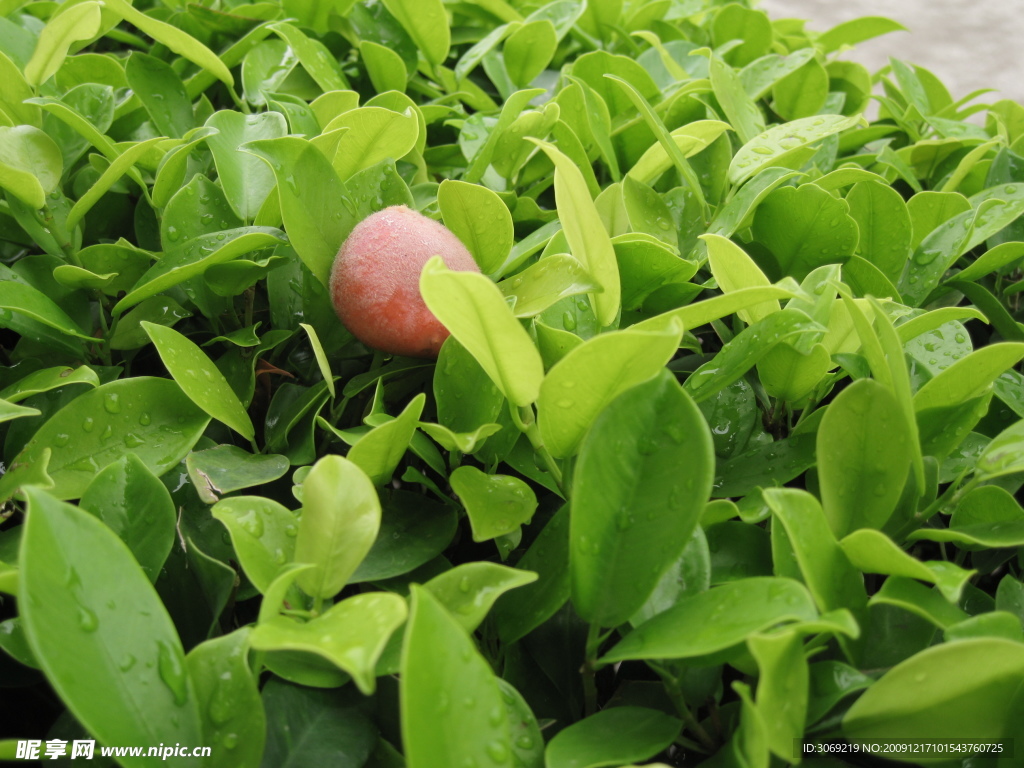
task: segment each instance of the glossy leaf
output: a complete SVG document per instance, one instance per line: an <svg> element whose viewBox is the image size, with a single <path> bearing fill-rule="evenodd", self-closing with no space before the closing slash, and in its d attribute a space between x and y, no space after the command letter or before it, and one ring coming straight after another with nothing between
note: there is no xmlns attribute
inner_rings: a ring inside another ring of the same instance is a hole
<svg viewBox="0 0 1024 768"><path fill-rule="evenodd" d="M319 460L303 481L303 510L295 543L295 562L312 564L315 568L299 575L298 583L310 595L317 598L331 598L339 592L371 548L380 527L381 505L372 482L354 463L340 456L326 456Z"/></svg>
<svg viewBox="0 0 1024 768"><path fill-rule="evenodd" d="M78 719L102 744L198 743L202 739L196 689L186 671L184 653L170 617L128 548L98 519L56 499L41 490L27 490L30 508L20 559L19 605L30 647L50 681ZM123 765L144 765L146 758L123 759ZM66 643L74 637L75 654L66 654Z"/></svg>
<svg viewBox="0 0 1024 768"><path fill-rule="evenodd" d="M218 131L207 139L225 195L234 212L244 221L251 223L276 183L273 169L260 159L239 149L241 145L251 141L276 139L287 134L287 126L283 116L276 112L270 111L257 115L246 116L234 111L222 110L211 116L205 124Z"/></svg>
<svg viewBox="0 0 1024 768"><path fill-rule="evenodd" d="M444 180L437 189L438 203L445 224L467 247L484 274L494 275L504 265L513 243L513 221L508 209L497 194L483 186L455 180Z"/></svg>
<svg viewBox="0 0 1024 768"><path fill-rule="evenodd" d="M165 366L186 395L199 407L249 440L254 437L254 427L244 407L222 374L198 346L170 327L144 322L142 326L152 340Z"/></svg>
<svg viewBox="0 0 1024 768"><path fill-rule="evenodd" d="M422 395L413 399L398 417L374 428L368 433L362 436L357 444L349 451L348 460L361 469L375 485L382 485L388 482L412 440L426 398Z"/></svg>
<svg viewBox="0 0 1024 768"><path fill-rule="evenodd" d="M463 466L455 470L450 477L450 483L466 508L472 529L474 542L486 541L510 533L531 519L536 509L537 501L533 492L525 482L513 476L489 475L471 466Z"/></svg>
<svg viewBox="0 0 1024 768"><path fill-rule="evenodd" d="M409 620L402 651L400 697L402 736L407 764L411 768L428 768L442 761L450 765L465 764L469 759L480 768L500 768L508 763L512 751L511 735L498 680L465 631L426 588L413 585Z"/></svg>
<svg viewBox="0 0 1024 768"><path fill-rule="evenodd" d="M573 603L578 613L587 621L605 626L621 625L641 607L663 574L682 552L698 522L710 494L713 469L713 449L710 432L697 408L671 375L664 374L622 393L599 414L582 445L574 477L570 535L570 557ZM687 467L685 481L678 476L679 466Z"/></svg>
<svg viewBox="0 0 1024 768"><path fill-rule="evenodd" d="M527 585L537 580L537 574L488 562L475 562L457 566L431 579L423 587L431 592L468 633L473 633L482 622L496 600L507 591Z"/></svg>
<svg viewBox="0 0 1024 768"><path fill-rule="evenodd" d="M526 332L512 314L499 289L482 275L448 270L438 256L425 265L421 276L420 289L427 306L472 355L494 383L511 402L519 406L528 405L537 399L543 372L540 356Z"/></svg>
<svg viewBox="0 0 1024 768"><path fill-rule="evenodd" d="M680 327L676 324L657 332L627 330L598 336L572 350L553 367L541 384L538 402L538 425L546 447L556 457L566 457L574 454L584 435L598 415L613 399L631 387L655 376L679 347Z"/></svg>
<svg viewBox="0 0 1024 768"><path fill-rule="evenodd" d="M227 529L240 565L252 584L262 593L266 593L275 579L282 573L285 566L293 561L299 524L298 516L279 503L267 498L255 496L235 496L218 501L209 512L212 516L223 523Z"/></svg>
<svg viewBox="0 0 1024 768"><path fill-rule="evenodd" d="M808 117L772 127L744 144L735 154L729 168L729 180L735 185L741 184L767 166L784 164L807 146L861 123L862 118L837 115L822 115L815 117Z"/></svg>
<svg viewBox="0 0 1024 768"><path fill-rule="evenodd" d="M602 766L616 766L628 762L645 759L656 755L672 743L679 731L679 721L657 710L638 707L624 706L611 708L591 716L560 731L549 743L545 753L545 768L598 768Z"/></svg>
<svg viewBox="0 0 1024 768"><path fill-rule="evenodd" d="M55 484L50 492L59 499L79 498L100 470L130 453L135 454L150 471L159 476L179 462L200 437L210 419L181 392L177 384L165 379L137 377L109 383L81 395L59 411L40 428L10 466L40 462L43 451L51 451L48 471Z"/></svg>

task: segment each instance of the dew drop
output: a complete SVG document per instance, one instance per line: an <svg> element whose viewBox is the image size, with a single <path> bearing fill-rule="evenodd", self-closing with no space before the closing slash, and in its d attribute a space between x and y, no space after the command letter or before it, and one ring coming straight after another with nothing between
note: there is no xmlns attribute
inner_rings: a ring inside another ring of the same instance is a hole
<svg viewBox="0 0 1024 768"><path fill-rule="evenodd" d="M187 702L188 698L187 680L181 654L162 641L158 641L158 673L161 679L173 695L176 705L181 706Z"/></svg>
<svg viewBox="0 0 1024 768"><path fill-rule="evenodd" d="M139 420L139 424L143 426L148 426L151 422L151 417L148 412L144 412L140 414Z"/></svg>
<svg viewBox="0 0 1024 768"><path fill-rule="evenodd" d="M98 627L99 622L95 613L81 604L78 609L78 624L80 629L85 632L90 633L94 632Z"/></svg>
<svg viewBox="0 0 1024 768"><path fill-rule="evenodd" d="M104 400L104 407L107 412L111 414L116 414L121 412L122 408L119 398L119 394L115 393L108 393Z"/></svg>

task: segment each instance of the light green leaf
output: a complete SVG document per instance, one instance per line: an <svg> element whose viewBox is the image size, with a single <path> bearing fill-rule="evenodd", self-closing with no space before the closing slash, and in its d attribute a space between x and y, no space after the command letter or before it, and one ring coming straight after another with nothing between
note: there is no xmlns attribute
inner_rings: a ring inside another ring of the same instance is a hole
<svg viewBox="0 0 1024 768"><path fill-rule="evenodd" d="M558 41L554 24L545 18L526 22L509 35L504 44L503 51L503 59L507 73L513 84L520 88L529 86L548 65L555 53Z"/></svg>
<svg viewBox="0 0 1024 768"><path fill-rule="evenodd" d="M655 331L625 330L599 335L568 352L549 372L541 384L537 406L540 432L546 447L557 459L574 455L584 435L601 411L614 399L629 388L654 377L678 349L682 329L674 319L668 327Z"/></svg>
<svg viewBox="0 0 1024 768"><path fill-rule="evenodd" d="M711 56L709 64L709 77L714 93L729 121L745 146L765 132L765 119L758 106L745 90L741 78L736 71L717 56Z"/></svg>
<svg viewBox="0 0 1024 768"><path fill-rule="evenodd" d="M538 574L489 562L471 562L454 567L427 581L423 587L432 593L467 632L472 633L479 627L497 599L508 591L537 581Z"/></svg>
<svg viewBox="0 0 1024 768"><path fill-rule="evenodd" d="M517 274L499 283L498 287L506 297L515 298L513 311L516 317L522 318L537 315L564 298L592 291L598 286L576 258L563 254L555 254L544 258Z"/></svg>
<svg viewBox="0 0 1024 768"><path fill-rule="evenodd" d="M708 248L709 266L719 286L726 295L742 289L771 285L771 283L753 260L736 244L724 237L712 234L701 235ZM744 309L736 310L739 317L749 325L754 323L781 309L777 300L770 300Z"/></svg>
<svg viewBox="0 0 1024 768"><path fill-rule="evenodd" d="M314 568L299 575L298 584L314 598L330 599L343 588L376 539L381 519L381 505L372 482L358 466L344 457L329 455L318 460L302 483L303 511L295 543L295 562L312 564Z"/></svg>
<svg viewBox="0 0 1024 768"><path fill-rule="evenodd" d="M275 579L282 573L285 566L293 561L299 517L278 502L258 496L235 496L218 501L210 510L211 515L222 522L227 529L240 565L248 578L261 593L266 593Z"/></svg>
<svg viewBox="0 0 1024 768"><path fill-rule="evenodd" d="M41 130L26 124L14 127L0 127L0 186L33 209L42 209L46 202L46 196L58 186L63 168L63 162L60 150L51 138Z"/></svg>
<svg viewBox="0 0 1024 768"><path fill-rule="evenodd" d="M505 263L514 242L513 220L508 208L499 196L484 186L451 179L442 182L437 191L437 199L444 223L466 246L484 274L496 275Z"/></svg>
<svg viewBox="0 0 1024 768"><path fill-rule="evenodd" d="M221 185L232 209L244 222L251 222L274 187L275 173L262 160L238 148L248 141L267 140L283 137L288 131L284 117L277 112L270 111L255 115L245 115L233 110L220 110L207 120L206 125L218 131L206 140L213 155Z"/></svg>
<svg viewBox="0 0 1024 768"><path fill-rule="evenodd" d="M392 634L405 622L407 611L405 600L398 595L382 592L371 592L356 595L336 603L319 616L304 623L285 616L276 616L267 620L262 619L252 631L251 642L254 649L266 651L295 651L314 654L325 659L350 675L362 693L368 696L374 693L376 686L376 665Z"/></svg>
<svg viewBox="0 0 1024 768"><path fill-rule="evenodd" d="M531 139L545 152L555 165L555 198L560 220L572 254L581 262L592 277L601 287L601 291L590 294L599 325L605 327L612 325L619 314L621 297L620 280L613 246L589 193L581 172L569 158L551 145Z"/></svg>
<svg viewBox="0 0 1024 768"><path fill-rule="evenodd" d="M172 328L143 321L142 326L151 339L168 371L184 392L197 406L251 441L256 433L246 410L222 373L198 346Z"/></svg>
<svg viewBox="0 0 1024 768"><path fill-rule="evenodd" d="M40 33L35 50L24 71L26 80L32 87L37 87L49 79L62 65L72 44L78 41L91 39L100 31L102 3L89 0L69 7L61 12L55 13Z"/></svg>
<svg viewBox="0 0 1024 768"><path fill-rule="evenodd" d="M67 215L66 226L69 231L73 230L89 211L117 181L139 162L159 143L166 140L161 137L157 137L136 144L124 150L122 154L108 166L92 186L78 200Z"/></svg>
<svg viewBox="0 0 1024 768"><path fill-rule="evenodd" d="M490 475L472 466L464 465L455 470L449 478L452 488L459 497L467 511L473 533L473 540L478 542L490 540L517 530L521 524L530 523L537 506L537 501L532 489L521 479L508 475Z"/></svg>
<svg viewBox="0 0 1024 768"><path fill-rule="evenodd" d="M544 373L539 353L529 336L514 316L498 287L481 274L448 270L437 255L424 266L420 282L421 293L428 308L463 346L470 352L498 388L517 406L526 406L537 399Z"/></svg>
<svg viewBox="0 0 1024 768"><path fill-rule="evenodd" d="M1024 358L1024 344L1013 342L1001 342L984 347L961 359L926 383L913 397L913 409L919 413L928 409L956 405L983 395L1000 375Z"/></svg>
<svg viewBox="0 0 1024 768"><path fill-rule="evenodd" d="M399 416L376 427L361 437L348 453L348 459L364 471L376 487L390 482L393 473L407 450L415 432L426 400L425 394L421 393L411 400Z"/></svg>
<svg viewBox="0 0 1024 768"><path fill-rule="evenodd" d="M332 120L325 128L325 132L345 128L349 129L341 138L333 163L334 168L343 181L348 180L353 174L387 159L397 160L403 157L415 147L419 132L419 124L411 108L402 113L376 106L366 106L347 111Z"/></svg>
<svg viewBox="0 0 1024 768"><path fill-rule="evenodd" d="M451 34L446 10L441 0L385 0L384 5L399 22L412 39L427 61L436 66L442 65L447 57L451 44Z"/></svg>

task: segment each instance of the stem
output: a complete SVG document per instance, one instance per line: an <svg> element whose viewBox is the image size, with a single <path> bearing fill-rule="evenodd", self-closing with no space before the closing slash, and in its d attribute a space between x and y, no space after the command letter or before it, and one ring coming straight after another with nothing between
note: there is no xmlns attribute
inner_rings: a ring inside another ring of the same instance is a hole
<svg viewBox="0 0 1024 768"><path fill-rule="evenodd" d="M585 716L589 716L597 712L596 661L600 640L600 626L596 623L591 623L588 629L585 651L585 660L581 671L584 693Z"/></svg>
<svg viewBox="0 0 1024 768"><path fill-rule="evenodd" d="M709 752L714 752L717 748L717 744L702 726L688 706L682 694L679 682L675 675L666 669L650 662L650 667L661 677L666 686L667 692L683 721L685 726L696 738L703 749Z"/></svg>

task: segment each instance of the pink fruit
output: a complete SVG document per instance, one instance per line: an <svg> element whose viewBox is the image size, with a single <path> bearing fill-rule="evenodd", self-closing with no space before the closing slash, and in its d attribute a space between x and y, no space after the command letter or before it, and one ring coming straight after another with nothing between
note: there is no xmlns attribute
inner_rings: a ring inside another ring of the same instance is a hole
<svg viewBox="0 0 1024 768"><path fill-rule="evenodd" d="M480 271L469 252L458 238L441 224L403 206L393 206L370 215L355 227L338 252L331 271L330 288L333 305L341 321L356 338L369 347L392 354L435 359L449 332L426 307L419 290L420 274L425 263L433 256L440 255L448 268L457 271Z"/></svg>

